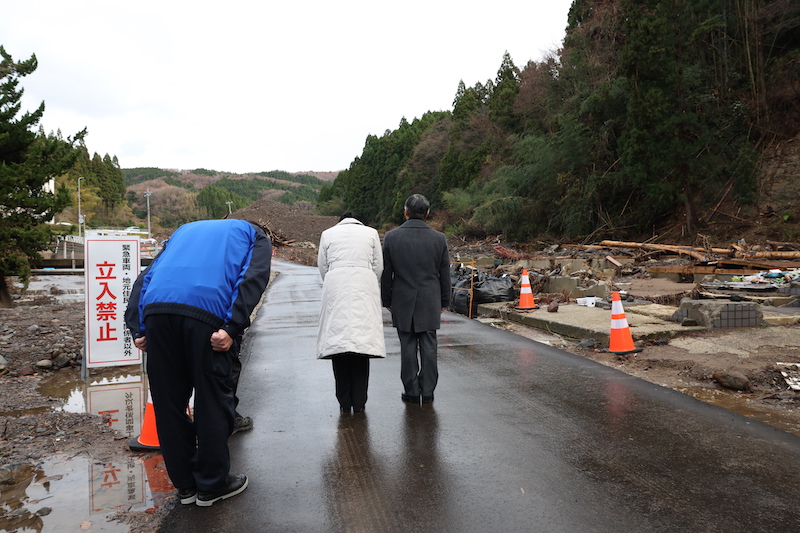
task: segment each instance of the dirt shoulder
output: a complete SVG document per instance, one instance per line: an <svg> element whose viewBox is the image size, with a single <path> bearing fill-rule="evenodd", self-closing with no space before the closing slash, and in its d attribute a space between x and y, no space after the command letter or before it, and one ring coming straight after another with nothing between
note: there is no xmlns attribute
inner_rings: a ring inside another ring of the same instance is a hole
<svg viewBox="0 0 800 533"><path fill-rule="evenodd" d="M653 383L685 393L699 399L760 420L800 437L800 393L789 388L778 363L800 363L800 325L707 331L670 339L667 343L646 343L640 353L618 355L601 348L582 348L576 340L569 340L518 324L504 323L500 327L531 339L549 344ZM748 390L736 390L724 387L714 376L724 373L745 375L748 381Z"/></svg>

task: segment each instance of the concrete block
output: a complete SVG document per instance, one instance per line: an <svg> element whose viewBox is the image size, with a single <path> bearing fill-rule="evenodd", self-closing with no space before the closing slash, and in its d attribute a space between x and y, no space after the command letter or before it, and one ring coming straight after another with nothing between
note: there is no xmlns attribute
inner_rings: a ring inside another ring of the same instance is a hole
<svg viewBox="0 0 800 533"><path fill-rule="evenodd" d="M616 269L609 268L605 268L601 270L601 275L603 279L611 280L612 279L617 275L617 273Z"/></svg>
<svg viewBox="0 0 800 533"><path fill-rule="evenodd" d="M671 318L680 324L687 318L708 329L723 329L760 326L765 323L761 306L753 302L735 302L715 300L701 300L683 299L680 306Z"/></svg>
<svg viewBox="0 0 800 533"><path fill-rule="evenodd" d="M578 278L559 276L548 277L542 292L551 293L559 293L566 291L570 298L576 299L591 296L596 296L602 298L607 298L610 294L607 284L601 280L597 284L590 287L580 287Z"/></svg>
<svg viewBox="0 0 800 533"><path fill-rule="evenodd" d="M652 272L650 273L653 278L666 279L674 282L679 283L683 280L683 276L681 273L667 272Z"/></svg>
<svg viewBox="0 0 800 533"><path fill-rule="evenodd" d="M575 272L585 271L591 269L591 265L586 261L582 259L563 259L556 262L561 264L562 268L562 274L569 275Z"/></svg>
<svg viewBox="0 0 800 533"><path fill-rule="evenodd" d="M790 284L779 287L779 292L784 295L795 296L800 296L800 282L790 282Z"/></svg>
<svg viewBox="0 0 800 533"><path fill-rule="evenodd" d="M519 260L515 265L519 268L532 269L551 269L551 260L547 259L538 259L534 260L530 259Z"/></svg>

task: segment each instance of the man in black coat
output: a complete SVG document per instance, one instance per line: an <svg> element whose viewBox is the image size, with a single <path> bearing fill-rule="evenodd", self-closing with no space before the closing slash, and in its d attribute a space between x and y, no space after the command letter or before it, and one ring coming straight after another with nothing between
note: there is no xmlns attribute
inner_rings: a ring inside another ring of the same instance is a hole
<svg viewBox="0 0 800 533"><path fill-rule="evenodd" d="M382 305L391 312L393 325L397 330L401 346L401 378L404 388L401 398L408 403L431 403L438 379L436 330L440 328L442 312L449 306L451 289L449 252L444 234L434 230L425 222L430 213L430 202L421 194L414 194L405 201L404 212L406 221L399 227L386 233L383 246L384 266L381 282Z"/></svg>

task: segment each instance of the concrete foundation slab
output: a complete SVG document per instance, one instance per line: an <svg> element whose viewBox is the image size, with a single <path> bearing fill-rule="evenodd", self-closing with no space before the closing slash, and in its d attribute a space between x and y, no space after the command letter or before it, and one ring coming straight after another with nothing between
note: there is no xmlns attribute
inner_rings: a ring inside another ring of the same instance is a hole
<svg viewBox="0 0 800 533"><path fill-rule="evenodd" d="M587 307L574 304L561 305L557 312L551 313L542 308L532 311L516 311L505 302L478 305L478 313L503 319L544 330L573 339L583 339L592 338L602 343L608 343L611 323L611 311L602 307ZM651 311L650 315L631 311L638 306L633 305L625 309L628 323L634 340L643 340L674 337L694 331L703 331L708 328L697 326L682 326L678 323L656 316L655 308L649 306L645 307ZM667 310L661 310L662 317L666 315Z"/></svg>

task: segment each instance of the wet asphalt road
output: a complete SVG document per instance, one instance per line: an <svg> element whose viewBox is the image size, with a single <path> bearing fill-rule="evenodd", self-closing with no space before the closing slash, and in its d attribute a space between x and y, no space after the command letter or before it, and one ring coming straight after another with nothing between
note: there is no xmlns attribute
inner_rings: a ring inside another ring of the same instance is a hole
<svg viewBox="0 0 800 533"><path fill-rule="evenodd" d="M245 493L207 508L176 506L160 531L337 532L677 532L787 532L800 530L800 438L573 355L447 312L439 336L440 381L433 406L408 406L400 401L399 345L387 311L383 312L389 357L372 361L368 404L363 415L339 415L330 361L315 360L314 352L321 283L317 269L276 262L277 276L245 342L240 411L255 418L255 429L231 437L232 471L249 475L249 486Z"/></svg>

